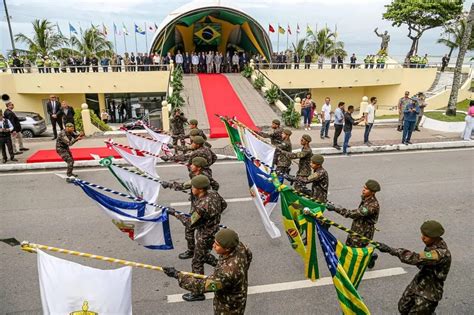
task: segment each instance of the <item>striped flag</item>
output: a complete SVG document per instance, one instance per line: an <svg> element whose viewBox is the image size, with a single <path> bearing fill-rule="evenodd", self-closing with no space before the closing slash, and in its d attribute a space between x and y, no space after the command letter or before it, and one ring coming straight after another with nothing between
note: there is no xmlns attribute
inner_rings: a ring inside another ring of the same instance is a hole
<svg viewBox="0 0 474 315"><path fill-rule="evenodd" d="M278 28L278 32L281 34L285 34L285 29L279 25Z"/></svg>
<svg viewBox="0 0 474 315"><path fill-rule="evenodd" d="M289 35L292 35L291 29L288 23L287 27L287 31Z"/></svg>
<svg viewBox="0 0 474 315"><path fill-rule="evenodd" d="M240 162L244 160L244 155L240 150L238 146L242 144L239 132L236 128L232 127L229 123L225 118L221 118L221 120L225 125L231 144L232 145L237 158Z"/></svg>
<svg viewBox="0 0 474 315"><path fill-rule="evenodd" d="M352 248L345 245L339 241L329 232L327 228L322 226L316 221L319 238L329 270L331 274L343 314L347 315L351 314L371 314L358 292L357 288L361 280L373 253L373 247L359 248Z"/></svg>
<svg viewBox="0 0 474 315"><path fill-rule="evenodd" d="M269 24L269 32L274 33L275 31L275 30L271 24Z"/></svg>

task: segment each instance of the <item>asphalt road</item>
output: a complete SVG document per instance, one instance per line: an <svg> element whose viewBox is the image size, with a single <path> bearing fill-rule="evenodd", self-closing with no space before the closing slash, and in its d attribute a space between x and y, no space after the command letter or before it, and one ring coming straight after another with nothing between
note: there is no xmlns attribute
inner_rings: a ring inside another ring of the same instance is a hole
<svg viewBox="0 0 474 315"><path fill-rule="evenodd" d="M396 247L403 247L419 251L423 249L418 228L425 219L440 220L446 229L445 239L452 253L453 263L445 287L445 295L437 310L437 314L473 314L474 310L472 299L473 224L474 194L474 150L453 150L447 151L413 152L344 157L327 157L325 164L330 176L330 200L347 207L357 207L362 185L369 178L378 179L383 190L377 195L381 205L381 214L375 239ZM107 217L78 187L67 183L55 174L65 171L30 173L0 174L0 190L2 194L0 209L0 238L15 237L22 240L158 265L172 265L181 270L190 270L190 260L179 260L176 256L186 248L182 225L171 217L171 226L175 249L170 251L153 251L140 247L120 233ZM250 246L254 258L249 273L249 286L275 284L268 290L275 291L287 282L303 280L303 263L289 245L286 236L273 240L267 236L252 201L230 202L221 222L238 231L242 241ZM0 313L17 314L41 314L41 305L35 254L26 253L2 243L0 247ZM253 294L248 297L247 314L341 314L333 284L314 287ZM133 308L135 314L212 314L212 300L192 303L183 302L169 303L167 296L184 293L174 280L159 272L135 269L133 273ZM374 270L380 270L382 277L362 281L359 290L372 314L396 314L399 297L416 272L416 267L401 264L395 257L381 254ZM249 197L244 165L238 162L220 162L213 166L215 177L221 184L221 193L226 199ZM82 179L123 191L112 175L105 169L86 169L77 171ZM167 180L179 180L188 177L183 166L167 165L157 169L161 177ZM187 195L163 189L158 202L164 205L187 201ZM59 257L102 269L117 268L109 263L55 254ZM405 274L384 277L386 269L403 267ZM319 264L322 277L328 277L329 273L319 249ZM282 231L278 205L271 216ZM350 227L350 221L334 214L328 214L338 222ZM339 239L344 240L346 235L336 232ZM206 272L210 273L212 269L206 266Z"/></svg>

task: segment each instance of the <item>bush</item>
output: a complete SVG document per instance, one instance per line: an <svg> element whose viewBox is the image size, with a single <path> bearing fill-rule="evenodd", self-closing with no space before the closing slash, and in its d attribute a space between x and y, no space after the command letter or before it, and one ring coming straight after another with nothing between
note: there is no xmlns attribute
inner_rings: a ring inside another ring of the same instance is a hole
<svg viewBox="0 0 474 315"><path fill-rule="evenodd" d="M301 119L300 117L301 117L300 113L299 113L294 110L294 106L292 102L288 107L286 111L282 112L282 118L286 126L294 127L295 128L299 128Z"/></svg>
<svg viewBox="0 0 474 315"><path fill-rule="evenodd" d="M242 76L244 76L246 78L250 78L253 73L253 69L248 65L245 65L244 69L242 70L244 71L241 71Z"/></svg>
<svg viewBox="0 0 474 315"><path fill-rule="evenodd" d="M265 93L265 98L269 104L275 104L275 102L279 99L280 95L280 93L279 89L276 85L272 84L272 85Z"/></svg>
<svg viewBox="0 0 474 315"><path fill-rule="evenodd" d="M173 90L173 92L171 96L168 96L167 101L170 105L171 104L172 111L176 110L175 109L183 107L185 103L185 101L182 96L181 96L179 91L175 90Z"/></svg>
<svg viewBox="0 0 474 315"><path fill-rule="evenodd" d="M172 85L173 90L180 91L182 91L184 86L183 87L182 79L176 78L178 77L173 77L173 79L170 83L171 87Z"/></svg>
<svg viewBox="0 0 474 315"><path fill-rule="evenodd" d="M254 88L258 90L260 90L264 85L265 87L265 80L262 74L258 74L254 82L253 83Z"/></svg>
<svg viewBox="0 0 474 315"><path fill-rule="evenodd" d="M91 117L91 121L93 125L102 131L111 131L112 129L99 118L94 112L94 111L89 109ZM75 113L74 117L75 127L77 132L82 132L83 130L83 122L81 112L81 110L77 110Z"/></svg>

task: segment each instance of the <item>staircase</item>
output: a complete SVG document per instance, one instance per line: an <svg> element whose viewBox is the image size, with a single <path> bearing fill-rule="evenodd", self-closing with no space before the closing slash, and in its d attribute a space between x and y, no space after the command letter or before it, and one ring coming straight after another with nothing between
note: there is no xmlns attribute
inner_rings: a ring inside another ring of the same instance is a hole
<svg viewBox="0 0 474 315"><path fill-rule="evenodd" d="M454 74L453 72L438 72L436 78L433 83L429 90L425 92L426 98L429 98L442 92L447 89L451 87L453 82ZM461 77L461 86L462 86L469 76L467 73L463 73Z"/></svg>
<svg viewBox="0 0 474 315"><path fill-rule="evenodd" d="M210 130L210 127L205 107L200 85L199 80L197 76L193 74L183 75L183 88L182 95L185 100L186 104L182 109L184 113L188 120L193 119L197 119L199 123L198 127L208 134Z"/></svg>

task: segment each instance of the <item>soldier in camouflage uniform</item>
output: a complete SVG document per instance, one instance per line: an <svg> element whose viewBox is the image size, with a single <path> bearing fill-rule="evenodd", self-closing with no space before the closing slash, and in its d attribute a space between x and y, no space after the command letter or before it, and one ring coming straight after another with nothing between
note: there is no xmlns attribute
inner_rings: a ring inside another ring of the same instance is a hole
<svg viewBox="0 0 474 315"><path fill-rule="evenodd" d="M252 259L252 253L249 248L239 241L238 235L233 230L227 229L222 229L216 234L213 248L219 256L219 260L213 274L203 279L196 278L189 275L185 275L181 273L173 267L164 267L163 270L168 276L178 279L180 287L190 291L196 294L202 294L206 292L214 292L214 314L232 314L239 315L244 314L246 305L248 284L248 272Z"/></svg>
<svg viewBox="0 0 474 315"><path fill-rule="evenodd" d="M298 178L300 179L294 179L302 185L312 184L312 189L307 194L314 198L323 203L327 203L327 197L329 181L327 172L322 165L324 161L324 157L321 155L313 155L311 158L311 166L313 173L306 179Z"/></svg>
<svg viewBox="0 0 474 315"><path fill-rule="evenodd" d="M288 153L292 153L292 146L291 142L290 137L292 133L290 129L284 129L282 135L282 141L277 146L277 150L275 151L276 161L276 172L279 174L289 174L291 167L291 159L285 154L281 154L280 151L283 151Z"/></svg>
<svg viewBox="0 0 474 315"><path fill-rule="evenodd" d="M293 159L299 159L299 166L298 170L296 174L296 178L297 180L294 186L295 190L301 191L305 188L306 184L300 184L300 180L306 180L311 174L311 168L310 163L312 155L312 150L310 146L311 138L308 134L304 134L300 141L302 148L300 152L296 153L292 153L280 152L283 154L287 155L288 158Z"/></svg>
<svg viewBox="0 0 474 315"><path fill-rule="evenodd" d="M56 145L56 151L61 158L67 163L67 171L66 175L69 177L77 177L77 175L73 174L73 170L74 160L71 152L69 148L71 146L76 142L83 138L83 133L79 134L75 133L74 129L74 125L71 123L67 123L65 127L59 134L57 138Z"/></svg>
<svg viewBox="0 0 474 315"><path fill-rule="evenodd" d="M187 123L187 119L184 115L184 113L181 113L180 109L176 109L173 116L170 120L171 132L173 141L173 145L177 145L178 139L182 140L181 141L181 144L184 145L184 139L185 133L184 128L184 124Z"/></svg>
<svg viewBox="0 0 474 315"><path fill-rule="evenodd" d="M188 134L183 137L186 138L191 138L192 136L196 136L198 135L202 137L207 141L207 137L202 130L197 127L198 126L198 122L196 119L192 119L190 120L189 121L189 126L190 130Z"/></svg>
<svg viewBox="0 0 474 315"><path fill-rule="evenodd" d="M225 210L227 204L223 198L215 191L209 189L210 185L209 179L203 175L197 175L192 180L192 193L196 198L192 205L191 213L191 217L180 215L175 213L171 213L186 226L196 229L196 241L192 263L192 271L195 273L204 274L204 264L206 263L216 267L217 259L210 253L214 240L214 235L218 232L221 217L221 213ZM188 296L191 301L205 299L204 295L200 294L191 294Z"/></svg>
<svg viewBox="0 0 474 315"><path fill-rule="evenodd" d="M421 228L422 240L426 246L423 252L418 253L402 248L393 248L380 242L378 248L381 252L388 253L399 258L401 262L408 264L417 266L420 270L405 290L398 304L398 309L401 315L410 314L435 314L435 310L443 294L443 286L449 272L452 258L447 245L441 236L444 234L444 229L440 223L436 221L427 221L422 224Z"/></svg>
<svg viewBox="0 0 474 315"><path fill-rule="evenodd" d="M279 120L275 118L272 122L272 132L270 133L266 133L261 131L257 132L257 134L264 138L270 138L271 144L275 145L275 146L281 143L283 130L280 126L281 124Z"/></svg>

